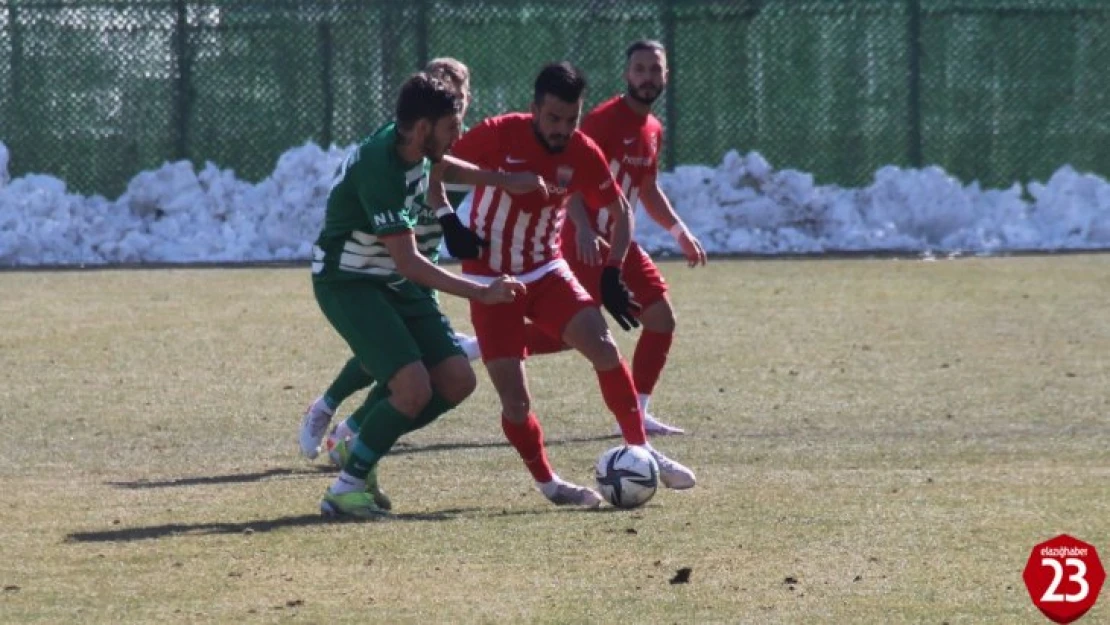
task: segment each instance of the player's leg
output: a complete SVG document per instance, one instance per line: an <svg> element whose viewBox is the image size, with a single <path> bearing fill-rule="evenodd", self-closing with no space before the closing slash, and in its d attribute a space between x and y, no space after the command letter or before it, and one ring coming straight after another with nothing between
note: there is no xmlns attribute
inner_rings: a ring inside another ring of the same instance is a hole
<svg viewBox="0 0 1110 625"><path fill-rule="evenodd" d="M422 354L422 361L429 371L432 394L428 403L413 422L410 431L422 428L459 404L472 394L477 385L476 377L460 335L453 330L447 318L437 308L424 314L407 317L406 322Z"/></svg>
<svg viewBox="0 0 1110 625"><path fill-rule="evenodd" d="M677 489L691 488L697 483L693 471L665 456L647 442L643 426L643 417L637 399L631 372L621 355L600 311L586 292L572 276L563 276L559 287L551 289L549 298L541 308L547 312L545 318L537 321L551 330L550 324L558 322L560 318L568 318L563 327L563 340L586 357L594 367L605 403L616 419L627 444L642 446L654 456L660 468L660 476L666 486Z"/></svg>
<svg viewBox="0 0 1110 625"><path fill-rule="evenodd" d="M526 300L497 306L486 306L476 302L471 303L472 318L487 371L500 400L502 430L522 460L543 494L554 503L597 507L601 501L600 495L590 489L567 482L558 477L548 461L542 427L532 409L524 366L525 346L524 313L527 308ZM529 286L529 297L536 285Z"/></svg>
<svg viewBox="0 0 1110 625"><path fill-rule="evenodd" d="M338 406L346 399L355 393L370 386L374 379L362 368L357 359L352 357L347 362L324 393L315 399L304 413L299 431L299 442L301 453L309 459L313 459L318 455L324 435Z"/></svg>
<svg viewBox="0 0 1110 625"><path fill-rule="evenodd" d="M531 356L541 355L561 352L570 349L562 340L560 336L553 336L543 330L533 323L529 323L525 325L525 339L527 354Z"/></svg>
<svg viewBox="0 0 1110 625"><path fill-rule="evenodd" d="M413 422L410 431L422 428L456 406L472 393L477 384L473 369L468 362L472 359L468 352L467 341L474 342L473 352L477 353L476 339L453 331L447 319L436 309L428 314L406 319L407 326L417 342L424 364L429 370L433 392L428 404ZM343 421L329 434L327 446L330 460L337 466L343 467L349 454L349 446L358 435L368 412L360 409ZM382 398L387 398L390 392L387 385L378 385L374 391Z"/></svg>
<svg viewBox="0 0 1110 625"><path fill-rule="evenodd" d="M632 243L622 269L622 277L636 300L643 307L638 319L643 327L632 357L632 374L637 391L639 404L644 415L645 430L650 435L684 434L684 430L655 419L649 409L650 399L667 361L676 325L676 318L669 298L666 282L650 257L637 243Z"/></svg>
<svg viewBox="0 0 1110 625"><path fill-rule="evenodd" d="M338 284L317 284L313 287L320 309L351 348L362 367L376 379L386 381L388 397L384 391L371 393L361 409L366 415L357 439L351 444L349 457L337 479L329 488L321 505L322 512L329 515L343 514L368 518L383 513L368 490L377 462L409 428L431 398L430 376L421 359L421 353L404 320L385 291L375 285L362 283Z"/></svg>

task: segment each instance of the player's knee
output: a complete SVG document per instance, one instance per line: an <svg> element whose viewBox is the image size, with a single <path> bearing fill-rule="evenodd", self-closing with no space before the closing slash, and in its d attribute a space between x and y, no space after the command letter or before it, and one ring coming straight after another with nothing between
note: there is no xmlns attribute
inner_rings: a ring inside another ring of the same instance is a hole
<svg viewBox="0 0 1110 625"><path fill-rule="evenodd" d="M653 304L643 311L640 319L645 330L647 330L658 333L673 333L676 328L677 322L675 313L668 299L663 298Z"/></svg>
<svg viewBox="0 0 1110 625"><path fill-rule="evenodd" d="M431 401L432 391L430 384L419 384L409 387L405 387L399 392L395 392L392 397L395 407L401 412L414 419L427 405Z"/></svg>
<svg viewBox="0 0 1110 625"><path fill-rule="evenodd" d="M415 418L431 400L432 392L431 380L427 371L423 366L416 364L402 369L390 383L391 397L390 401L397 410L410 417Z"/></svg>
<svg viewBox="0 0 1110 625"><path fill-rule="evenodd" d="M613 368L619 366L621 357L619 350L611 333L607 329L594 339L588 349L583 352L596 370L605 371Z"/></svg>
<svg viewBox="0 0 1110 625"><path fill-rule="evenodd" d="M472 368L467 364L456 371L452 370L451 375L436 389L450 404L459 404L471 395L477 387L477 378Z"/></svg>
<svg viewBox="0 0 1110 625"><path fill-rule="evenodd" d="M519 422L525 421L531 410L530 399L527 395L520 396L502 397L501 400L503 416L510 421Z"/></svg>

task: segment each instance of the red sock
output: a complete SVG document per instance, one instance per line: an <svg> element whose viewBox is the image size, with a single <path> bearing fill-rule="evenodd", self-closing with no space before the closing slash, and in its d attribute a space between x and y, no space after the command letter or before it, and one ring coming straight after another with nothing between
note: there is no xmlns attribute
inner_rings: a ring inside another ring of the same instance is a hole
<svg viewBox="0 0 1110 625"><path fill-rule="evenodd" d="M534 324L528 322L525 326L526 349L529 355L538 355L556 353L568 349L561 339L552 337Z"/></svg>
<svg viewBox="0 0 1110 625"><path fill-rule="evenodd" d="M643 445L646 441L643 419L638 403L636 391L631 374L626 363L622 359L619 366L607 371L597 371L598 380L605 403L617 420L625 442L630 445Z"/></svg>
<svg viewBox="0 0 1110 625"><path fill-rule="evenodd" d="M529 413L526 421L519 423L510 421L503 416L501 421L504 434L517 451L535 480L542 483L548 482L553 479L553 472L547 458L542 429L534 414Z"/></svg>
<svg viewBox="0 0 1110 625"><path fill-rule="evenodd" d="M636 391L640 394L651 395L665 365L672 342L673 333L663 333L655 332L644 329L637 343L633 357L633 375Z"/></svg>

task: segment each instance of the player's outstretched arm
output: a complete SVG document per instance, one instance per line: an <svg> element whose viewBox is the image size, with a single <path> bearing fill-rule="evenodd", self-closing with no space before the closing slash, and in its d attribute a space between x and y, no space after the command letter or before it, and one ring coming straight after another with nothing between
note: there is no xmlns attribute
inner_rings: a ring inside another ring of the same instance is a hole
<svg viewBox="0 0 1110 625"><path fill-rule="evenodd" d="M610 249L608 261L608 265L622 266L627 252L631 244L634 225L634 220L632 208L623 194L619 194L617 199L612 202L607 208L614 218L610 242Z"/></svg>
<svg viewBox="0 0 1110 625"><path fill-rule="evenodd" d="M653 175L644 181L640 199L644 206L645 211L656 223L670 232L682 250L690 266L705 265L707 261L706 253L701 243L689 230L678 215L673 206L660 187L657 177Z"/></svg>
<svg viewBox="0 0 1110 625"><path fill-rule="evenodd" d="M455 258L462 260L479 258L482 248L488 246L488 242L484 240L462 223L447 199L445 187L443 181L445 172L450 165L441 161L434 166L429 176L429 188L427 196L428 204L434 211L443 231L444 239L448 252Z"/></svg>
<svg viewBox="0 0 1110 625"><path fill-rule="evenodd" d="M622 329L627 331L640 325L635 315L642 308L632 297L621 276L621 270L626 253L631 243L632 220L632 210L623 194L618 194L618 198L607 207L615 217L611 236L609 257L601 275L600 289L602 304Z"/></svg>
<svg viewBox="0 0 1110 625"><path fill-rule="evenodd" d="M569 200L567 206L567 217L574 223L576 232L576 247L579 260L589 266L595 266L601 263L600 249L603 244L607 246L598 236L594 229L583 199L581 194L576 193Z"/></svg>
<svg viewBox="0 0 1110 625"><path fill-rule="evenodd" d="M547 197L548 193L546 183L542 177L536 174L528 172L505 172L486 170L482 169L476 165L449 155L445 155L442 160L442 180L446 182L458 183L475 186L495 186L503 188L511 193L529 193L537 190Z"/></svg>
<svg viewBox="0 0 1110 625"><path fill-rule="evenodd" d="M427 287L490 305L512 302L517 296L525 293L525 284L508 277L502 277L487 286L458 276L435 265L419 252L412 230L401 233L381 238L396 266L397 273L409 280Z"/></svg>

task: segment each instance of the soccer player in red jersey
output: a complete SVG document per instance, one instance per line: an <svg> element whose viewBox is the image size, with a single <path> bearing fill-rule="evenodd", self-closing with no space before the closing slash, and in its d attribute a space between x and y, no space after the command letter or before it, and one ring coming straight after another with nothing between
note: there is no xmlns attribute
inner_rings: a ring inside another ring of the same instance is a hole
<svg viewBox="0 0 1110 625"><path fill-rule="evenodd" d="M659 158L663 135L662 123L652 114L652 106L667 85L667 60L664 46L655 40L638 40L626 49L626 71L627 91L600 104L585 117L580 130L595 141L604 153L610 169L633 209L639 199L650 217L674 236L691 267L706 264L706 254L701 244L683 223L660 187L658 180ZM666 363L676 325L675 314L668 295L667 284L649 255L633 240L622 265L622 277L642 310L635 315L643 328L633 355L632 373L647 434L683 434L685 430L657 420L649 413L649 401ZM589 215L577 198L570 201L568 217L562 232L562 251L572 270L595 299L601 271L607 262L614 223L614 216L604 209ZM528 329L529 353L536 354L558 351L566 347L536 326Z"/></svg>
<svg viewBox="0 0 1110 625"><path fill-rule="evenodd" d="M659 463L661 481L670 488L683 489L695 486L695 473L654 449L647 441L632 374L614 342L595 300L576 278L561 254L560 237L569 197L580 193L588 207L613 215L608 264L600 271L598 290L601 302L623 327L633 322L637 306L621 279L621 267L631 239L631 209L616 185L603 154L594 142L577 130L587 80L574 66L565 62L546 65L536 78L531 113L507 114L487 119L460 138L451 149L456 158L508 172L534 172L546 180L548 193L509 194L496 187L476 187L468 226L485 244L475 257L462 259L462 273L471 280L488 282L507 274L528 285L526 295L510 305L471 305L471 316L484 363L501 401L503 431L524 462L544 496L554 503L597 507L602 499L594 490L559 479L548 461L541 426L533 411L525 373L526 321L582 353L594 367L605 403L615 416L626 444L643 446ZM450 211L433 171L430 199L440 212Z"/></svg>

